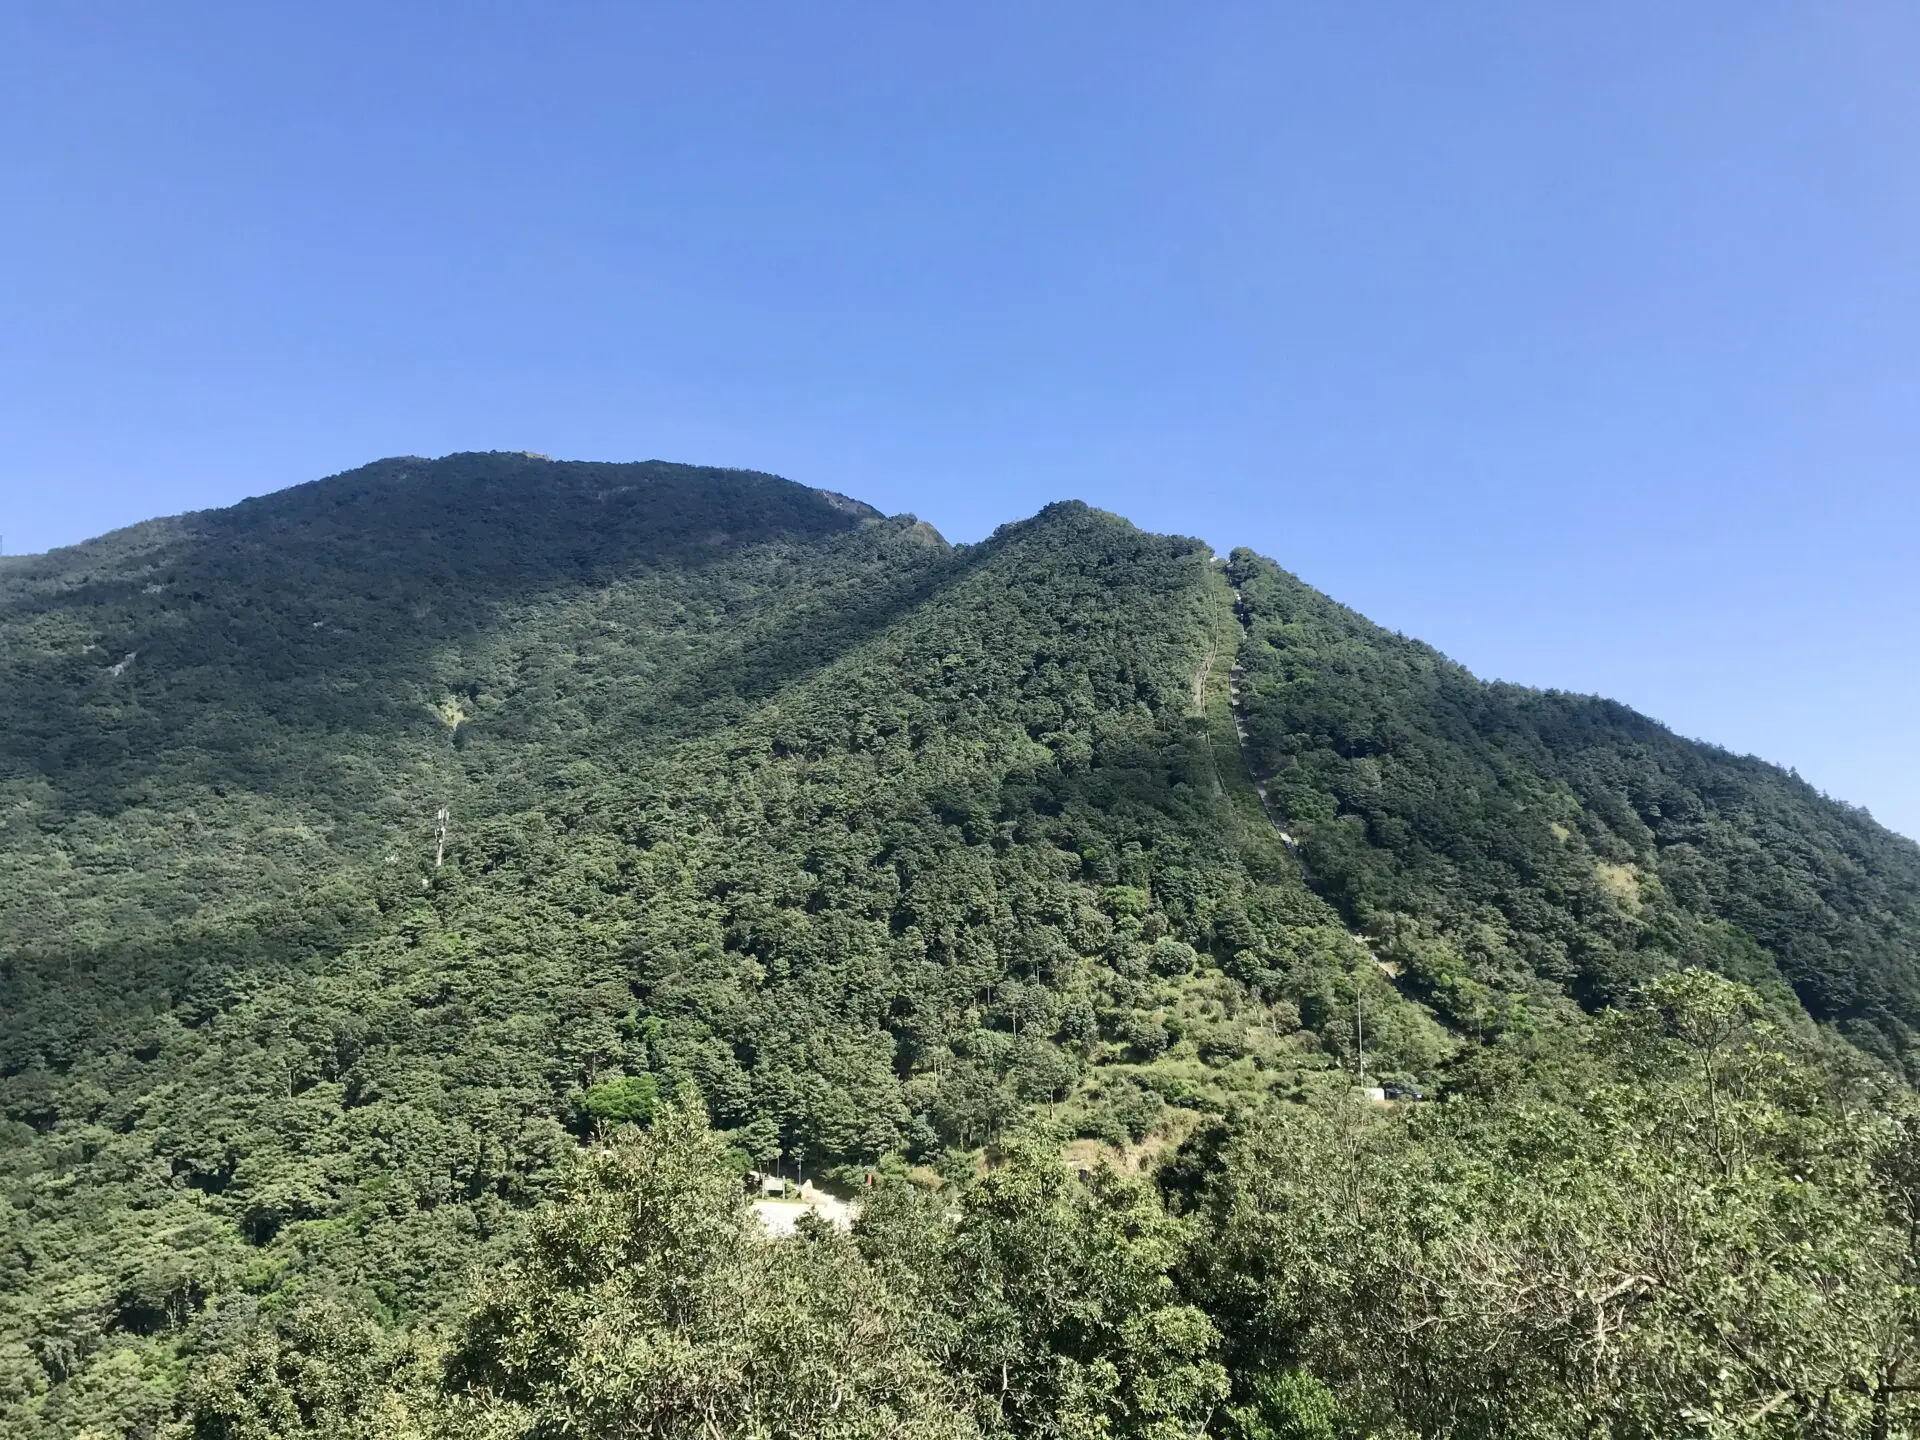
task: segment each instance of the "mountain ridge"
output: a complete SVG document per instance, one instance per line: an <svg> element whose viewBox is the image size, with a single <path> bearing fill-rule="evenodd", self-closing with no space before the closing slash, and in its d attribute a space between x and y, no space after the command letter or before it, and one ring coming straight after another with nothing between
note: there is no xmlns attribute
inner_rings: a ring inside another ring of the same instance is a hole
<svg viewBox="0 0 1920 1440"><path fill-rule="evenodd" d="M574 1173L577 1154L643 1094L689 1096L746 1162L848 1176L913 1165L960 1188L1040 1117L1113 1158L1165 1155L1245 1112L1338 1106L1356 1078L1473 1096L1493 1071L1550 1075L1649 985L1703 963L1755 988L1775 1023L1844 1077L1909 1068L1920 999L1920 850L1770 768L1697 745L1614 703L1482 683L1431 648L1382 631L1257 555L1149 533L1080 501L1056 502L972 545L950 546L922 522L769 476L650 462L625 467L494 452L378 463L229 509L134 528L0 572L0 1143L11 1230L0 1256L0 1403L27 1434L67 1434L125 1413L157 1435L181 1402L180 1379L320 1293L381 1333L441 1334L469 1266L503 1257Z"/></svg>

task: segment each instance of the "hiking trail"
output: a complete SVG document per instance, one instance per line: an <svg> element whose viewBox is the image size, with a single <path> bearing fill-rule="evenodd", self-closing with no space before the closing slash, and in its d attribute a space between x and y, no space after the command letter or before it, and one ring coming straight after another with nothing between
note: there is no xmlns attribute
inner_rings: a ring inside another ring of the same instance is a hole
<svg viewBox="0 0 1920 1440"><path fill-rule="evenodd" d="M1259 774L1248 751L1248 730L1244 715L1241 690L1244 676L1241 668L1236 662L1229 671L1228 686L1230 707L1243 765L1256 790L1263 812L1281 841L1291 850L1297 850L1296 842L1274 811L1266 783ZM1244 632L1251 633L1251 619L1244 600L1238 587L1231 587L1234 600L1234 612Z"/></svg>

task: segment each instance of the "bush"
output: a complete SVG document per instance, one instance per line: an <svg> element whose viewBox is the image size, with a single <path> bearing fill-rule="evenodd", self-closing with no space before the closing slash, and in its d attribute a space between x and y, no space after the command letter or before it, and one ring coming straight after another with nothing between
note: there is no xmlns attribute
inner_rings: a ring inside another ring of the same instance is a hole
<svg viewBox="0 0 1920 1440"><path fill-rule="evenodd" d="M607 1126L629 1124L644 1126L650 1122L659 1104L658 1084L651 1075L619 1077L598 1083L586 1091L581 1107L590 1121Z"/></svg>

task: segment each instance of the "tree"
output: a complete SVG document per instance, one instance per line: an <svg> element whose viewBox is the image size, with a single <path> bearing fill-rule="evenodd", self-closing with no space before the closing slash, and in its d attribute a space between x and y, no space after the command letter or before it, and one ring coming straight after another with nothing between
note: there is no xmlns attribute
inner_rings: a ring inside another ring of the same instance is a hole
<svg viewBox="0 0 1920 1440"><path fill-rule="evenodd" d="M1291 1373L1328 1388L1346 1424L1363 1434L1481 1437L1868 1436L1908 1433L1916 1294L1901 1148L1871 1091L1852 1097L1811 1057L1741 1045L1713 1128L1701 1049L1723 1049L1749 1008L1738 987L1694 977L1648 990L1644 1016L1667 1011L1631 1073L1587 1071L1598 1082L1557 1099L1509 1092L1496 1104L1464 1096L1402 1117L1345 1107L1276 1109L1206 1138L1169 1178L1201 1177L1194 1193L1201 1233L1182 1275L1189 1294L1220 1322L1237 1386L1234 1414L1250 1435L1258 1424L1283 1434L1267 1384Z"/></svg>
<svg viewBox="0 0 1920 1440"><path fill-rule="evenodd" d="M563 1199L537 1219L527 1240L500 1275L484 1284L454 1343L438 1424L448 1436L538 1436L545 1440L607 1440L628 1436L769 1436L847 1440L886 1436L949 1440L970 1430L950 1386L931 1362L912 1348L901 1309L847 1239L825 1225L805 1225L793 1239L772 1239L761 1232L726 1164L723 1146L694 1106L663 1108L648 1132L627 1131L587 1155Z"/></svg>
<svg viewBox="0 0 1920 1440"><path fill-rule="evenodd" d="M581 1107L589 1119L602 1126L629 1124L644 1126L652 1119L659 1103L658 1082L650 1075L620 1077L595 1084L586 1091Z"/></svg>
<svg viewBox="0 0 1920 1440"><path fill-rule="evenodd" d="M290 1435L305 1435L317 1440L353 1440L367 1433L380 1409L393 1368L393 1342L370 1317L336 1298L322 1297L297 1301L280 1314L260 1314L245 1305L234 1319L237 1338L212 1349L191 1375L183 1397L193 1440L277 1440Z"/></svg>
<svg viewBox="0 0 1920 1440"><path fill-rule="evenodd" d="M967 1386L985 1431L1022 1437L1137 1437L1164 1440L1201 1434L1227 1389L1225 1371L1214 1356L1217 1334L1210 1319L1176 1293L1172 1275L1187 1239L1187 1228L1167 1214L1150 1187L1105 1169L1085 1185L1065 1171L1055 1141L1029 1134L1013 1141L1003 1162L957 1196L958 1214L950 1217L945 1199L917 1199L903 1186L891 1187L860 1226L861 1242L882 1272L912 1277L914 1300L933 1319L928 1345Z"/></svg>
<svg viewBox="0 0 1920 1440"><path fill-rule="evenodd" d="M1703 1124L1718 1163L1729 1173L1740 1163L1742 1150L1737 1125L1725 1110L1737 1097L1729 1093L1729 1085L1737 1085L1741 1077L1728 1071L1744 1059L1749 1067L1760 1057L1737 1054L1736 1043L1750 1035L1764 1008L1755 990L1700 967L1689 967L1653 980L1640 987L1624 1017L1638 1017L1642 1027L1686 1050L1697 1067L1702 1108L1698 1123Z"/></svg>

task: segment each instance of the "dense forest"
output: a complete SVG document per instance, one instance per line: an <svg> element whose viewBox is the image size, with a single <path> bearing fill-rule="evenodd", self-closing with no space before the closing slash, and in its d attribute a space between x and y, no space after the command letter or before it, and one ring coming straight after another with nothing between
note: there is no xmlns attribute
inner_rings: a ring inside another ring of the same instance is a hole
<svg viewBox="0 0 1920 1440"><path fill-rule="evenodd" d="M1909 1435L1920 1422L1920 1119L1908 1092L1920 1015L1920 849L1774 768L1684 740L1611 702L1484 684L1424 646L1378 630L1248 551L1229 558L1071 502L957 548L924 524L762 474L493 454L393 460L219 511L148 523L66 551L0 562L0 1432L35 1437L830 1435L1290 1436ZM855 1224L766 1237L747 1205L747 1170L805 1177L862 1199Z"/></svg>
<svg viewBox="0 0 1920 1440"><path fill-rule="evenodd" d="M1596 698L1482 683L1426 646L1382 631L1248 551L1228 565L1250 633L1243 657L1251 755L1281 814L1303 838L1301 854L1314 886L1379 941L1452 1023L1478 1036L1499 1022L1504 996L1524 996L1541 977L1593 1006L1616 1000L1635 984L1691 958L1757 984L1788 984L1806 1011L1911 1079L1920 1063L1920 848L1772 766L1684 740L1623 706Z"/></svg>

